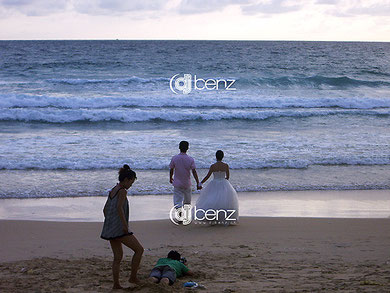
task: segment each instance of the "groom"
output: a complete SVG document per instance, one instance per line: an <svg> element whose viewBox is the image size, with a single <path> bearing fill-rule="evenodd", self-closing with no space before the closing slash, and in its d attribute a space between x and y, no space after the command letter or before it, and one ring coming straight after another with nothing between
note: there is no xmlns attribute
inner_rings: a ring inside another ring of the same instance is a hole
<svg viewBox="0 0 390 293"><path fill-rule="evenodd" d="M191 186L190 171L192 171L193 176L197 184L197 188L198 190L202 188L199 182L198 176L196 170L194 159L186 154L190 144L186 141L181 141L179 145L180 153L172 157L169 167L170 167L170 182L174 187L174 196L173 198L174 204L177 208L181 207L185 204L191 204Z"/></svg>

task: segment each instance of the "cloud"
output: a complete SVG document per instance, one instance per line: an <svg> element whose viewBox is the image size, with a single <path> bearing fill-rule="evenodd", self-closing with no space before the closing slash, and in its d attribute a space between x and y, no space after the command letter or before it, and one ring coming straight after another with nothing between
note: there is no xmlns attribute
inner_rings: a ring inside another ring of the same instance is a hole
<svg viewBox="0 0 390 293"><path fill-rule="evenodd" d="M349 17L366 15L371 16L390 16L390 0L272 0L126 0L9 0L0 0L0 15L3 17L11 17L17 12L29 16L44 16L59 13L76 13L93 16L98 15L117 17L122 15L126 16L130 14L134 20L144 19L149 17L163 19L177 15L203 14L215 12L221 12L228 7L234 7L233 11L237 16L260 15L264 16L271 15L283 14L296 11L316 11L324 15L329 15L339 17Z"/></svg>
<svg viewBox="0 0 390 293"><path fill-rule="evenodd" d="M29 4L34 1L28 0L14 0L16 1L10 0L4 0L0 2L2 5L7 6L17 6Z"/></svg>
<svg viewBox="0 0 390 293"><path fill-rule="evenodd" d="M289 5L287 0L182 0L178 6L177 11L182 14L195 14L212 12L217 11L221 11L228 6L236 5L240 7L242 12L245 14L255 14L259 13L268 14L272 14L283 13L297 10L301 8L301 5Z"/></svg>
<svg viewBox="0 0 390 293"><path fill-rule="evenodd" d="M100 14L108 14L112 13L121 14L128 12L132 12L141 11L145 12L148 11L155 11L162 10L167 2L163 0L133 0L129 1L119 0L72 0L74 10L80 13L93 15Z"/></svg>
<svg viewBox="0 0 390 293"><path fill-rule="evenodd" d="M216 11L220 11L227 7L227 6L234 5L247 4L253 2L249 0L182 0L177 7L177 11L182 14L194 14L212 12Z"/></svg>
<svg viewBox="0 0 390 293"><path fill-rule="evenodd" d="M387 3L378 3L370 5L357 7L352 7L345 12L351 15L363 15L384 16L390 16L390 1L387 1Z"/></svg>
<svg viewBox="0 0 390 293"><path fill-rule="evenodd" d="M53 1L47 0L0 0L0 8L8 11L19 12L28 16L38 16L49 15L55 13L67 11L74 11L80 13L92 15L109 14L123 14L127 12L134 12L138 11L142 12L149 11L158 11L164 8L166 1L162 0L133 0L129 1L119 0L57 0Z"/></svg>
<svg viewBox="0 0 390 293"><path fill-rule="evenodd" d="M300 4L296 5L290 5L285 3L289 1L283 0L273 0L266 3L258 3L245 6L242 6L242 12L245 14L255 14L259 13L266 14L278 14L290 12L299 10L303 7Z"/></svg>
<svg viewBox="0 0 390 293"><path fill-rule="evenodd" d="M0 0L0 4L4 10L17 11L28 16L39 16L65 11L68 5L68 0L58 0L54 1L40 0Z"/></svg>
<svg viewBox="0 0 390 293"><path fill-rule="evenodd" d="M319 4L336 4L340 1L336 0L318 0L314 3Z"/></svg>
<svg viewBox="0 0 390 293"><path fill-rule="evenodd" d="M326 13L334 16L341 17L350 17L366 15L371 16L390 16L390 0L386 0L382 1L380 0L364 1L352 1L342 0L338 1L326 0L318 0L317 3L322 4L335 4L332 8L326 11Z"/></svg>

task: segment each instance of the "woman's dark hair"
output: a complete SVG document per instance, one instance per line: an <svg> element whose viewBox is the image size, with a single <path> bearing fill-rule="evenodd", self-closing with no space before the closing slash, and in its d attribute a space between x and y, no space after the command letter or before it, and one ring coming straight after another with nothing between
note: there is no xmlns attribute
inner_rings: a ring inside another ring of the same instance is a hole
<svg viewBox="0 0 390 293"><path fill-rule="evenodd" d="M222 150L218 150L216 153L216 158L219 162L220 161L223 159L224 155L223 151Z"/></svg>
<svg viewBox="0 0 390 293"><path fill-rule="evenodd" d="M175 260L180 261L181 257L180 253L176 252L178 251L171 250L168 254L168 256L167 257L173 260Z"/></svg>
<svg viewBox="0 0 390 293"><path fill-rule="evenodd" d="M137 179L136 174L133 170L131 170L129 166L126 163L119 171L119 180L121 183L124 179L128 178L129 179Z"/></svg>

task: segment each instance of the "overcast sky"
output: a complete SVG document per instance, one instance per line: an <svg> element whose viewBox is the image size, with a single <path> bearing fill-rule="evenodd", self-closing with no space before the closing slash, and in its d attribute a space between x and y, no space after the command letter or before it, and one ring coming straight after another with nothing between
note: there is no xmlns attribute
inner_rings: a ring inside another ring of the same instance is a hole
<svg viewBox="0 0 390 293"><path fill-rule="evenodd" d="M219 40L327 40L350 41L390 41L390 0L252 0L169 0L165 1L135 0L128 1L124 0L0 0L0 39L196 39Z"/></svg>

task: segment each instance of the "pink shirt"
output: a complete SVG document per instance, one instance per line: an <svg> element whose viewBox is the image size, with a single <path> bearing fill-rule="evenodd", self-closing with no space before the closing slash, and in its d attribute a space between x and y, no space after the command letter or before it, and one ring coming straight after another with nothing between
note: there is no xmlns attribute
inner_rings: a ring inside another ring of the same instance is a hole
<svg viewBox="0 0 390 293"><path fill-rule="evenodd" d="M191 187L190 171L194 169L196 169L195 163L193 158L189 156L185 153L180 153L180 154L173 156L169 165L170 169L174 169L174 178L173 183L174 187L189 188Z"/></svg>

